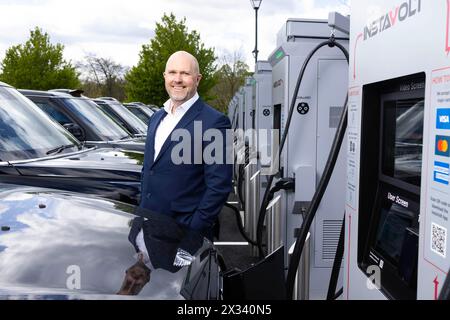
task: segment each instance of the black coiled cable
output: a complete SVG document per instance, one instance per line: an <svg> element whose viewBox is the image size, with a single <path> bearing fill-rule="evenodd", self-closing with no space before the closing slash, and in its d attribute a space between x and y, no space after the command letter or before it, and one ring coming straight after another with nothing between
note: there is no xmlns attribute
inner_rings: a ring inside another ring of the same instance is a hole
<svg viewBox="0 0 450 320"><path fill-rule="evenodd" d="M253 245L256 245L256 241L253 240L249 238L245 232L241 217L238 209L234 206L226 202L224 206L230 209L234 212L237 224L239 231L246 241Z"/></svg>

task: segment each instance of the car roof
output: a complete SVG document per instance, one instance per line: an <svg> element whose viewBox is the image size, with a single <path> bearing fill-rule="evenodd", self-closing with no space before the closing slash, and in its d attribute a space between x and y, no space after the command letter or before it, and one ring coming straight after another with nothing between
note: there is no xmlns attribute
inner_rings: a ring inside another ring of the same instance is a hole
<svg viewBox="0 0 450 320"><path fill-rule="evenodd" d="M8 87L12 87L11 88L13 87L8 84L0 81L0 86Z"/></svg>
<svg viewBox="0 0 450 320"><path fill-rule="evenodd" d="M111 101L119 102L120 101L115 98L111 97L98 97L94 99L96 99L96 100Z"/></svg>
<svg viewBox="0 0 450 320"><path fill-rule="evenodd" d="M33 96L53 97L68 97L72 98L73 96L68 93L64 92L54 91L44 91L38 90L22 89L18 89L18 91L24 95Z"/></svg>
<svg viewBox="0 0 450 320"><path fill-rule="evenodd" d="M52 92L61 92L70 94L71 96L78 97L82 97L84 92L84 90L78 89L66 89L62 88L64 89L52 89L47 91Z"/></svg>
<svg viewBox="0 0 450 320"><path fill-rule="evenodd" d="M97 104L108 104L108 101L97 99L92 99L90 100Z"/></svg>

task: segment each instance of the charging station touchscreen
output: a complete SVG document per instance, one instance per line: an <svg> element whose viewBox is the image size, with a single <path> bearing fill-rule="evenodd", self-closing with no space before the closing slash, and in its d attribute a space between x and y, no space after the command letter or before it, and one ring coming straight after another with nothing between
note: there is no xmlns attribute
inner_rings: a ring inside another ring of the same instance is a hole
<svg viewBox="0 0 450 320"><path fill-rule="evenodd" d="M411 227L415 216L416 215L406 208L396 203L391 203L381 208L380 222L378 225L378 232L377 232L375 248L394 263L398 264L400 259L406 229ZM388 198L392 197L396 198L388 192Z"/></svg>
<svg viewBox="0 0 450 320"><path fill-rule="evenodd" d="M373 248L378 254L377 255L382 257L388 261L391 265L397 269L397 273L401 279L415 287L412 276L416 271L418 240L418 223L417 219L419 210L417 202L401 196L394 194L389 191L383 193L384 200L380 209L380 214L376 236ZM379 258L375 258L371 252L371 257L380 267L384 267L384 263L380 263Z"/></svg>
<svg viewBox="0 0 450 320"><path fill-rule="evenodd" d="M407 99L405 100L389 100L384 102L383 119L383 159L382 163L383 169L383 174L420 187L423 138L423 124L424 104L422 99Z"/></svg>

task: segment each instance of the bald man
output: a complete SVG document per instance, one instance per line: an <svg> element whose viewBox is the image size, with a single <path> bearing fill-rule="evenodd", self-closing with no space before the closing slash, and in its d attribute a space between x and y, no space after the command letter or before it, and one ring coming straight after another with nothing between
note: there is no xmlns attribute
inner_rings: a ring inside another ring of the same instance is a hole
<svg viewBox="0 0 450 320"><path fill-rule="evenodd" d="M169 97L163 108L154 114L149 122L142 175L142 182L140 207L162 214L169 215L182 225L211 239L213 238L213 228L217 222L217 218L232 189L232 171L231 164L226 161L226 147L229 142L226 138L226 130L231 128L230 122L226 116L208 105L200 99L197 90L202 77L197 59L189 53L184 51L178 51L171 55L167 62L164 74L165 87ZM213 156L214 161L205 161L205 149L209 146L208 150L214 149ZM204 139L204 133L208 131L216 134L213 139ZM211 148L210 143L216 142L222 138L224 143L218 144L220 148Z"/></svg>

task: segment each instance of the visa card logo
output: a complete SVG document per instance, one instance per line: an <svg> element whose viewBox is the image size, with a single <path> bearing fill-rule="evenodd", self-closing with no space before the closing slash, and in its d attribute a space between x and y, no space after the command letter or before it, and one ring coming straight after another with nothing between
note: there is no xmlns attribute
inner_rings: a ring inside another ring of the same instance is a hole
<svg viewBox="0 0 450 320"><path fill-rule="evenodd" d="M449 178L450 164L436 161L434 163L434 170L433 179L434 181L442 184L447 185L449 184Z"/></svg>
<svg viewBox="0 0 450 320"><path fill-rule="evenodd" d="M450 109L446 108L447 109L437 109L437 113L436 126L437 129L450 129Z"/></svg>
<svg viewBox="0 0 450 320"><path fill-rule="evenodd" d="M446 136L437 135L436 137L435 148L435 154L441 156L450 157L450 137Z"/></svg>

